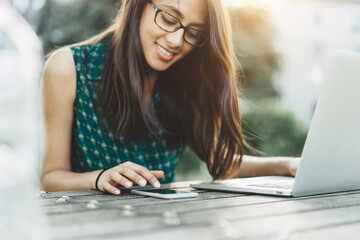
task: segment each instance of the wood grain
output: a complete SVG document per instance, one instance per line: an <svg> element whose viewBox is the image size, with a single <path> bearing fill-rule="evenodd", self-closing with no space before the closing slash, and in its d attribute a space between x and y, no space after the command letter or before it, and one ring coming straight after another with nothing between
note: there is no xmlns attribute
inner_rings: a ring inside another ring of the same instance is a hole
<svg viewBox="0 0 360 240"><path fill-rule="evenodd" d="M165 200L140 196L124 193L119 196L101 193L97 191L74 191L70 192L63 192L49 193L42 197L37 198L49 221L52 239L178 239L297 239L360 239L360 191L296 198L288 198L209 191L199 191L199 197L192 199ZM171 184L175 188L190 191L196 191L189 187L190 182ZM92 200L99 201L99 207L95 209L87 209L87 203ZM71 198L68 203L56 203L57 198L65 195ZM173 215L173 217L164 217L164 213L169 216Z"/></svg>

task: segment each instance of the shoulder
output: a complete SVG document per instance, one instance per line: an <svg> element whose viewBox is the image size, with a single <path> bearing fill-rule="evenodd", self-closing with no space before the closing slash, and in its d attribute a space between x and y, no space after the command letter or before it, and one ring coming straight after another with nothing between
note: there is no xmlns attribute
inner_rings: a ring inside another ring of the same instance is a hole
<svg viewBox="0 0 360 240"><path fill-rule="evenodd" d="M56 51L53 53L51 55L46 62L44 68L44 75L48 75L51 77L57 77L55 76L64 77L68 77L74 75L75 75L75 66L72 52L70 48L65 48Z"/></svg>
<svg viewBox="0 0 360 240"><path fill-rule="evenodd" d="M42 79L45 90L50 91L62 92L65 96L74 97L76 88L76 72L75 65L72 52L70 48L64 48L53 52L46 62L44 67L43 74L43 79Z"/></svg>

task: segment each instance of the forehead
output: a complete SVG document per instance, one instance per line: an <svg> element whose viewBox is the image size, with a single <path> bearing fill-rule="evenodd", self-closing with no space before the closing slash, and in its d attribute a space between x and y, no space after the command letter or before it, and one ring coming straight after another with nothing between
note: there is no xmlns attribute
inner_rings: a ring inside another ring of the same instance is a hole
<svg viewBox="0 0 360 240"><path fill-rule="evenodd" d="M190 23L205 23L207 18L207 0L154 0L153 2L162 10L170 12L181 19L185 20ZM176 11L173 11L173 9L177 9L180 13L181 15L176 14Z"/></svg>

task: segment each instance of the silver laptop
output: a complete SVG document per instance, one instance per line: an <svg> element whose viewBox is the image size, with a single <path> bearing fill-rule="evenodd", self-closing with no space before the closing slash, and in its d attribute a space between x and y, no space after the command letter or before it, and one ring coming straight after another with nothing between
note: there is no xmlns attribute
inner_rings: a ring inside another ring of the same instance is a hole
<svg viewBox="0 0 360 240"><path fill-rule="evenodd" d="M191 184L193 188L248 193L254 193L296 197L345 191L360 190L360 54L342 51L338 51L331 59L325 81L320 94L302 154L299 168L297 173L296 178L275 176L271 176L248 178L241 178L197 184Z"/></svg>

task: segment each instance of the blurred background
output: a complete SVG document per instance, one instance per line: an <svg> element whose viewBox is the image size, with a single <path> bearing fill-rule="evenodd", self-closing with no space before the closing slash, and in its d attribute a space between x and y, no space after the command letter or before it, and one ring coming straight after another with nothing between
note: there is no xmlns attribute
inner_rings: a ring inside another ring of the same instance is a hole
<svg viewBox="0 0 360 240"><path fill-rule="evenodd" d="M223 0L230 12L233 27L236 52L243 69L246 78L242 80L242 90L241 111L244 129L249 143L257 149L261 151L260 155L265 156L285 155L290 156L300 156L325 73L329 57L338 49L360 52L360 1L352 0ZM121 1L117 0L8 0L8 4L24 18L38 36L45 54L58 47L84 40L98 33L109 25L116 13ZM210 179L206 167L192 152L186 149L181 158L178 170L177 180ZM0 30L0 55L4 46L13 44Z"/></svg>

